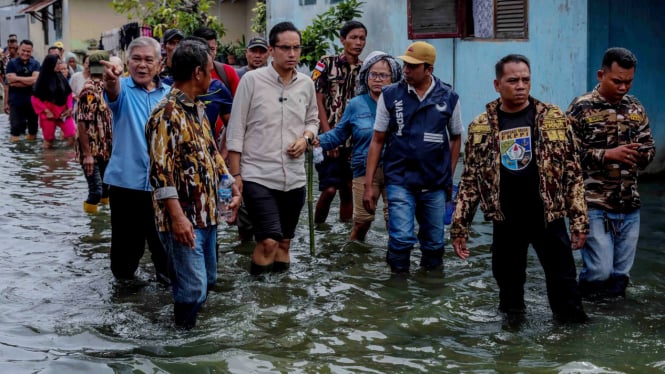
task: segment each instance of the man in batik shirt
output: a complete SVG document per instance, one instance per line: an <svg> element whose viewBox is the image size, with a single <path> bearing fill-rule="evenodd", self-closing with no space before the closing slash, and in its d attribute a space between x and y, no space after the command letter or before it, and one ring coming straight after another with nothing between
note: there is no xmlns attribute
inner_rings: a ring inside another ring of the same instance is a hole
<svg viewBox="0 0 665 374"><path fill-rule="evenodd" d="M359 58L365 45L367 30L362 23L355 21L349 21L340 29L340 40L344 48L343 54L323 57L318 62L311 76L315 83L320 125L320 133L324 133L333 128L342 117L348 101L355 96L355 83L362 64ZM352 194L352 181L353 177L350 164L351 143L346 145L326 152L324 160L316 166L318 175L320 195L316 206L315 217L315 223L323 223L327 218L331 204L338 190L340 197L340 221L345 222L351 220L353 211Z"/></svg>
<svg viewBox="0 0 665 374"><path fill-rule="evenodd" d="M601 68L597 71L598 84L592 91L574 99L567 112L572 124L580 150L590 228L589 235L581 252L583 264L579 277L580 290L585 298L624 297L629 281L629 274L635 258L640 225L640 199L637 180L638 171L643 169L654 159L655 147L645 107L633 96L628 94L633 82L637 61L633 53L624 48L609 48L603 58Z"/></svg>
<svg viewBox="0 0 665 374"><path fill-rule="evenodd" d="M86 212L95 214L99 203L108 203L109 186L103 183L103 176L111 154L112 144L112 113L104 99L104 83L103 79L104 67L100 61L109 61L108 53L96 52L89 56L90 79L86 80L80 94L76 106L77 138L76 144L77 158L81 163L88 186L88 196L83 205Z"/></svg>
<svg viewBox="0 0 665 374"><path fill-rule="evenodd" d="M211 80L212 61L207 44L196 40L181 41L173 54L172 61L174 83L170 92L158 103L148 120L145 131L150 159L150 181L153 191L153 202L155 210L155 220L159 235L168 255L169 273L173 290L175 323L178 327L191 328L195 326L198 312L205 301L208 291L215 283L217 276L216 241L218 220L217 215L217 195L218 183L222 175L228 173L223 159L217 150L205 111L205 105L197 97L207 91ZM230 207L236 211L239 204L239 190L233 186L234 197Z"/></svg>

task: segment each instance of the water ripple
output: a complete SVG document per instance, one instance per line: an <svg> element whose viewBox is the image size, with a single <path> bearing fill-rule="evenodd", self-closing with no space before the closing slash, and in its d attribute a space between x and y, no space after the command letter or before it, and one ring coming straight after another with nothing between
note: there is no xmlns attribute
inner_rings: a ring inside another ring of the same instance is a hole
<svg viewBox="0 0 665 374"><path fill-rule="evenodd" d="M527 319L518 327L507 325L497 308L497 288L491 273L491 227L478 213L471 230L471 259L461 262L447 247L444 272L417 271L419 252L414 250L410 276L392 276L384 263L387 234L379 216L365 243L348 243L349 224L336 224L337 206L332 208L328 224L317 227L317 256L309 256L306 212L294 237L291 271L257 280L247 274L252 245L236 243L234 228L220 228L219 283L212 289L196 329L183 332L172 327L171 292L152 282L153 269L146 255L134 282L118 284L109 270L110 220L108 207L102 207L98 214L88 215L81 210L87 186L72 151L62 148L42 152L40 141L12 143L0 138L0 226L0 373L101 373L122 372L151 373L229 372L294 373L331 372L339 373L436 372L560 372L663 372L665 344L665 259L662 255L665 233L661 219L665 211L665 195L661 182L641 183L643 229L628 299L584 304L593 321L583 326L562 326L552 322L541 268L535 256L530 254L526 287ZM0 115L0 127L7 127L6 116Z"/></svg>

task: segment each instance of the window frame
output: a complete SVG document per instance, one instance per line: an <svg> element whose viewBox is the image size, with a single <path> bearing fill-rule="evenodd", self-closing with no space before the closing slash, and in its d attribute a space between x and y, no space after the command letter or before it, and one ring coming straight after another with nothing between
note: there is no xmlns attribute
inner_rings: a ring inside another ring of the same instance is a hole
<svg viewBox="0 0 665 374"><path fill-rule="evenodd" d="M466 16L472 14L472 0L432 0L441 4L448 3L455 3L457 11L456 18L456 32L438 32L422 33L414 31L413 22L413 3L420 0L407 0L407 32L409 40L420 39L460 38L466 40L480 40L484 41L499 40L528 40L529 36L529 0L516 0L522 2L524 13L524 23L521 31L515 32L511 32L503 31L497 32L497 15L498 7L503 6L500 2L509 0L493 0L493 18L492 22L493 34L491 37L477 37L468 31L473 29L473 22L470 26Z"/></svg>
<svg viewBox="0 0 665 374"><path fill-rule="evenodd" d="M466 14L465 0L431 0L434 1L438 1L442 3L449 2L454 2L456 7L456 31L451 33L449 32L444 32L422 33L414 31L413 22L413 14L412 10L413 6L413 2L419 0L407 0L407 13L408 37L410 40L419 39L453 38L463 37L464 26Z"/></svg>
<svg viewBox="0 0 665 374"><path fill-rule="evenodd" d="M494 23L493 27L494 35L492 39L497 39L504 40L511 39L513 40L528 39L528 20L529 0L521 0L524 11L524 22L522 26L522 30L518 32L501 31L497 32L498 16L497 18L499 2L502 1L510 1L508 0L494 0L494 17L493 21Z"/></svg>

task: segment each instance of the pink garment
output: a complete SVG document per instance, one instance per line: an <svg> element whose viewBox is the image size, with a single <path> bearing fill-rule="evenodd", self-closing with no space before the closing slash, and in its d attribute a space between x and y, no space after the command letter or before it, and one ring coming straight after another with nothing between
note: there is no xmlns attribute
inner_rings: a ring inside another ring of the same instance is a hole
<svg viewBox="0 0 665 374"><path fill-rule="evenodd" d="M55 133L56 125L60 127L66 139L75 136L76 132L76 126L71 113L64 120L60 119L60 115L67 109L72 109L73 105L73 96L70 94L65 105L59 106L51 102L41 100L33 95L31 98L32 106L39 119L39 123L43 134L44 140L49 141L53 141L55 138ZM48 109L55 118L49 119L44 111Z"/></svg>

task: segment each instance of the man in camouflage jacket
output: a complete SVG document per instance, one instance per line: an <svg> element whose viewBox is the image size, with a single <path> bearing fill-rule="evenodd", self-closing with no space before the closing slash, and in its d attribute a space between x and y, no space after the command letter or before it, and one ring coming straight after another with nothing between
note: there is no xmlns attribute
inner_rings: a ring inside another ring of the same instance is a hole
<svg viewBox="0 0 665 374"><path fill-rule="evenodd" d="M606 51L598 75L599 84L594 90L574 99L567 111L579 146L586 190L585 195L589 209L590 235L581 251L583 263L579 278L579 286L583 296L591 298L624 296L629 282L629 273L634 261L639 233L640 219L640 198L637 187L637 171L646 167L654 159L655 147L645 109L635 97L627 94L632 84L637 60L631 52L623 48L611 48Z"/></svg>
<svg viewBox="0 0 665 374"><path fill-rule="evenodd" d="M588 230L582 173L571 128L562 110L556 106L541 102L530 96L530 66L527 58L520 55L507 55L496 64L495 88L501 97L486 105L486 112L478 115L470 125L465 150L465 166L459 187L451 234L456 254L463 259L468 258L469 252L466 246L470 225L479 203L487 220L493 221L492 269L500 291L500 311L507 313L509 318L523 315L525 311L523 286L526 280L526 258L528 245L532 244L545 271L548 297L555 319L565 322L582 322L586 320L576 282L576 271L571 249L581 248ZM571 243L564 220L567 215L570 220Z"/></svg>

